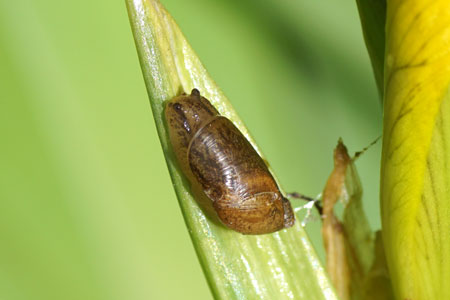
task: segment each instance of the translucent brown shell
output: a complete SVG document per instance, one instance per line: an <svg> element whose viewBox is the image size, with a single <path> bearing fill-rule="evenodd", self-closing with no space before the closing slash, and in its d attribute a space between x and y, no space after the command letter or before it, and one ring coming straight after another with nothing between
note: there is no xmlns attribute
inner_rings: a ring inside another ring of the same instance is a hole
<svg viewBox="0 0 450 300"><path fill-rule="evenodd" d="M170 100L167 105L165 113L173 150L180 166L186 176L192 183L199 184L212 203L219 218L227 227L244 234L262 234L274 232L294 225L295 218L289 201L283 197L275 181L263 160L243 135L230 120L220 115L207 99L200 96L199 90L193 89L190 95L181 95Z"/></svg>

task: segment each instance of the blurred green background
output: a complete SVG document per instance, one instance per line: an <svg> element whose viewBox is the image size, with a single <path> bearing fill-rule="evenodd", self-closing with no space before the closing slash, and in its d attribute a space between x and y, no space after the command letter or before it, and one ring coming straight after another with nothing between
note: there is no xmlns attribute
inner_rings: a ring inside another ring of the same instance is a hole
<svg viewBox="0 0 450 300"><path fill-rule="evenodd" d="M78 1L32 0L0 1L0 299L129 299L211 299L210 294L183 221L159 144L130 28L124 1ZM256 0L163 0L214 79L222 88L252 133L286 191L297 191L314 196L320 192L332 167L332 152L338 137L342 137L352 152L362 149L381 133L381 109L354 1ZM357 161L363 184L365 207L373 228L380 228L378 196L380 145L376 145ZM307 224L311 238L321 256L319 222Z"/></svg>

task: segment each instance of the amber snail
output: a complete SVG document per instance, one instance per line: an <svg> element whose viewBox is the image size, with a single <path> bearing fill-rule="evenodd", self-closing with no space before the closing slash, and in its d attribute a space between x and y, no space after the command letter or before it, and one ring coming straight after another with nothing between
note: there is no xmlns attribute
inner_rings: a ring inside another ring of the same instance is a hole
<svg viewBox="0 0 450 300"><path fill-rule="evenodd" d="M295 219L291 204L281 193L275 181L263 160L245 137L230 120L222 116L218 112L206 98L202 97L197 89L193 89L190 95L184 94L176 97L168 101L165 112L172 147L178 162L182 170L191 183L198 183L204 192L212 202L213 207L222 223L235 231L245 234L263 234L270 233L293 226Z"/></svg>

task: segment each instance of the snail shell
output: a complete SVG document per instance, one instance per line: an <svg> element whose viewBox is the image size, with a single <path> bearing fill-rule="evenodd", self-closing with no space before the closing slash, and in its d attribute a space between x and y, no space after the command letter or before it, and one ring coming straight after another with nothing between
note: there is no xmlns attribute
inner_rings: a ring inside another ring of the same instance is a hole
<svg viewBox="0 0 450 300"><path fill-rule="evenodd" d="M200 96L198 89L193 89L190 95L183 94L170 100L167 104L165 114L169 129L170 140L178 162L186 177L194 184L198 183L211 201L219 218L227 227L244 234L262 234L274 232L284 228L291 227L296 221L289 201L283 197L274 179L270 173L265 163L248 141L230 120L220 115L207 99Z"/></svg>

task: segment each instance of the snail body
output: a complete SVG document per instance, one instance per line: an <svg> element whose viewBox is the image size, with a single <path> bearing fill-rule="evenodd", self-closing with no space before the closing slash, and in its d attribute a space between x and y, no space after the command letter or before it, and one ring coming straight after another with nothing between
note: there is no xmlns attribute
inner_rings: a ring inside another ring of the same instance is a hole
<svg viewBox="0 0 450 300"><path fill-rule="evenodd" d="M291 227L296 221L289 201L283 197L274 179L270 173L265 163L248 141L232 122L219 114L206 98L200 96L199 90L193 89L190 95L182 95L174 98L168 102L165 113L171 142L175 155L182 170L191 183L198 183L204 192L212 202L213 207L222 223L235 231L245 234L262 234L274 232L284 228Z"/></svg>

